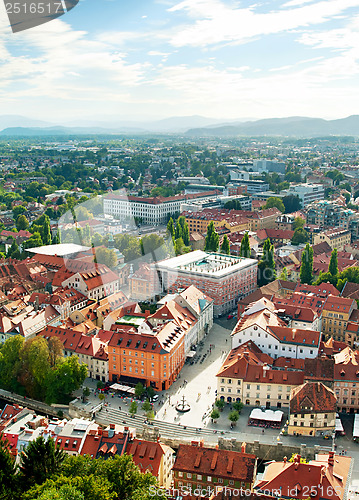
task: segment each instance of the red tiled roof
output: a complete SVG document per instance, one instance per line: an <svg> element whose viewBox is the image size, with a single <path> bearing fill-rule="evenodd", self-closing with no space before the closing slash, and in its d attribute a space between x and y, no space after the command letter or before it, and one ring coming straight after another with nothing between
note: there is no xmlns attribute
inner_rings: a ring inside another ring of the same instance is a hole
<svg viewBox="0 0 359 500"><path fill-rule="evenodd" d="M268 330L269 330L282 342L287 342L302 345L309 345L314 347L319 346L319 343L321 335L320 332L316 331L301 329L291 328L280 326L268 326Z"/></svg>
<svg viewBox="0 0 359 500"><path fill-rule="evenodd" d="M290 413L314 413L312 412L321 413L332 413L336 411L336 398L333 391L320 382L307 382L300 386L293 389L292 392L290 402Z"/></svg>
<svg viewBox="0 0 359 500"><path fill-rule="evenodd" d="M265 492L265 494L272 492L271 497L292 498L298 500L303 500L309 497L308 491L313 491L313 494L309 496L314 500L319 500L324 498L327 500L343 500L347 487L347 483L352 459L349 457L345 457L334 455L331 462L329 458L334 454L319 454L317 460L313 460L308 463L290 462L272 462L266 468L263 478L255 487L258 493Z"/></svg>
<svg viewBox="0 0 359 500"><path fill-rule="evenodd" d="M255 455L220 449L215 449L189 445L180 444L177 453L174 465L172 470L179 471L192 472L193 473L237 480L248 483L252 483L254 479L256 460Z"/></svg>

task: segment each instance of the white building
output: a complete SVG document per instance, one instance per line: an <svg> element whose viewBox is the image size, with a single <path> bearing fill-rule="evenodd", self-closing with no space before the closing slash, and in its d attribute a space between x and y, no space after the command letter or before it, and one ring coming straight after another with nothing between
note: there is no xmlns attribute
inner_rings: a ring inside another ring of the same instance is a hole
<svg viewBox="0 0 359 500"><path fill-rule="evenodd" d="M298 196L301 202L303 208L310 203L323 199L324 199L325 195L325 187L321 184L315 184L303 183L301 184L291 185L289 189L282 191L281 194L285 196L291 195Z"/></svg>
<svg viewBox="0 0 359 500"><path fill-rule="evenodd" d="M172 300L183 308L187 309L197 320L191 329L186 331L185 346L185 352L188 353L191 347L198 344L210 330L213 324L213 300L195 287L192 284L190 287L178 294L170 294L166 296L158 302L158 306L165 304Z"/></svg>
<svg viewBox="0 0 359 500"><path fill-rule="evenodd" d="M290 328L273 312L267 308L256 311L249 315L244 315L238 322L231 334L232 340L232 349L250 340L254 342L264 353L268 354L275 359L282 356L292 358L316 358L318 354L320 339L320 332L303 329Z"/></svg>
<svg viewBox="0 0 359 500"><path fill-rule="evenodd" d="M168 198L160 197L152 197L146 198L142 197L128 196L124 194L109 194L103 199L104 207L104 213L107 215L112 215L121 220L139 218L145 224L163 224L167 222L169 216L173 215L181 211L181 203L187 200L216 197L219 195L215 191L211 192L206 192L173 196Z"/></svg>

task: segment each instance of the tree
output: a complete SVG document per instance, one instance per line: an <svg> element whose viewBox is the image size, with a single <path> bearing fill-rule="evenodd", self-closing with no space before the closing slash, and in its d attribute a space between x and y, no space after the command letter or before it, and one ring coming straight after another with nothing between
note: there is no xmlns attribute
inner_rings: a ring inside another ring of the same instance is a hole
<svg viewBox="0 0 359 500"><path fill-rule="evenodd" d="M142 408L144 411L146 413L151 410L152 410L152 406L149 400L147 398L146 400L142 406Z"/></svg>
<svg viewBox="0 0 359 500"><path fill-rule="evenodd" d="M26 208L22 205L17 205L19 206L15 206L12 210L14 220L17 220L18 216L25 213L26 212Z"/></svg>
<svg viewBox="0 0 359 500"><path fill-rule="evenodd" d="M269 197L264 207L262 208L266 209L275 207L283 213L284 211L285 213L285 207L281 198L275 197Z"/></svg>
<svg viewBox="0 0 359 500"><path fill-rule="evenodd" d="M129 413L130 413L132 417L137 413L138 407L137 403L136 401L132 401L129 409Z"/></svg>
<svg viewBox="0 0 359 500"><path fill-rule="evenodd" d="M190 238L188 225L184 216L180 216L177 221L176 223L175 232L175 239L182 238L184 242L184 243L187 247L189 244L189 238Z"/></svg>
<svg viewBox="0 0 359 500"><path fill-rule="evenodd" d="M146 416L147 420L151 421L154 420L155 417L153 409L152 408L146 412Z"/></svg>
<svg viewBox="0 0 359 500"><path fill-rule="evenodd" d="M301 208L301 203L300 198L296 195L287 195L289 196L284 196L282 200L285 208L285 213L289 213L297 211Z"/></svg>
<svg viewBox="0 0 359 500"><path fill-rule="evenodd" d="M280 273L279 279L282 280L287 281L288 279L288 274L287 269L285 266L282 270L281 275Z"/></svg>
<svg viewBox="0 0 359 500"><path fill-rule="evenodd" d="M230 243L227 235L224 235L224 236L221 247L220 248L220 252L224 254L230 254Z"/></svg>
<svg viewBox="0 0 359 500"><path fill-rule="evenodd" d="M20 335L15 335L4 342L1 347L0 352L0 384L3 389L17 392L19 389L19 384L17 378L21 370L20 355L25 339Z"/></svg>
<svg viewBox="0 0 359 500"><path fill-rule="evenodd" d="M258 267L258 285L262 286L276 279L276 274L274 256L274 248L268 237L264 243L263 248L263 254L262 258L259 262Z"/></svg>
<svg viewBox="0 0 359 500"><path fill-rule="evenodd" d="M97 249L95 253L96 257L96 262L101 264L105 264L106 266L110 268L114 268L117 264L117 257L115 252L111 249L103 247L101 247Z"/></svg>
<svg viewBox="0 0 359 500"><path fill-rule="evenodd" d="M100 478L107 482L109 486L108 491L113 495L109 498L121 500L158 500L163 497L156 494L158 488L156 479L150 472L141 473L139 469L134 463L131 455L125 454L121 456L117 455L112 458L105 459L94 459L89 456L67 456L62 468L62 473L65 477L86 479L88 477ZM100 496L94 497L90 496L91 489L87 488L86 500L110 500L107 496ZM82 490L77 485L77 489Z"/></svg>
<svg viewBox="0 0 359 500"><path fill-rule="evenodd" d="M235 425L239 418L239 414L238 411L234 410L230 412L228 417L232 424Z"/></svg>
<svg viewBox="0 0 359 500"><path fill-rule="evenodd" d="M217 420L220 416L220 414L219 410L215 408L216 409L213 409L210 415L210 417L212 420L213 421Z"/></svg>
<svg viewBox="0 0 359 500"><path fill-rule="evenodd" d="M188 247L185 245L183 240L181 236L180 238L176 239L175 242L174 248L176 256L178 255L182 255L183 254L188 253L191 251L190 247Z"/></svg>
<svg viewBox="0 0 359 500"><path fill-rule="evenodd" d="M313 249L308 242L305 248L302 253L301 259L300 276L300 282L302 283L311 284L313 280Z"/></svg>
<svg viewBox="0 0 359 500"><path fill-rule="evenodd" d="M303 228L305 223L305 221L304 219L300 217L296 217L293 224L293 228L294 232L297 228Z"/></svg>
<svg viewBox="0 0 359 500"><path fill-rule="evenodd" d="M18 231L23 230L27 230L29 227L29 222L25 215L21 214L20 214L16 220L16 227Z"/></svg>
<svg viewBox="0 0 359 500"><path fill-rule="evenodd" d="M18 245L14 239L10 247L7 252L7 256L8 258L19 259L21 258L21 254L20 249Z"/></svg>
<svg viewBox="0 0 359 500"><path fill-rule="evenodd" d="M140 241L142 254L143 255L149 254L153 256L155 260L159 260L163 259L167 257L167 248L165 244L164 238L154 233L147 235L142 237Z"/></svg>
<svg viewBox="0 0 359 500"><path fill-rule="evenodd" d="M138 382L135 387L135 396L140 399L143 395L145 391L145 389L142 383L140 382Z"/></svg>
<svg viewBox="0 0 359 500"><path fill-rule="evenodd" d="M26 449L20 454L20 467L19 465L20 474L19 479L23 489L28 489L30 485L41 484L48 478L54 474L58 473L65 458L65 452L55 445L54 439L50 438L46 440L40 435L36 440L30 441Z"/></svg>
<svg viewBox="0 0 359 500"><path fill-rule="evenodd" d="M20 352L20 359L21 367L18 379L30 397L41 400L44 394L45 387L49 379L50 371L51 370L48 344L44 337L39 336L28 340L24 343Z"/></svg>
<svg viewBox="0 0 359 500"><path fill-rule="evenodd" d="M49 403L59 402L68 403L71 399L72 392L80 388L87 376L87 365L80 362L77 356L71 356L62 359L50 373L48 379L46 395L46 401Z"/></svg>
<svg viewBox="0 0 359 500"><path fill-rule="evenodd" d="M62 243L61 242L60 235L60 231L59 229L56 233L55 237L53 239L52 244L54 245Z"/></svg>
<svg viewBox="0 0 359 500"><path fill-rule="evenodd" d="M83 388L82 397L82 401L85 402L86 402L89 395L90 395L90 391L89 387L85 387Z"/></svg>
<svg viewBox="0 0 359 500"><path fill-rule="evenodd" d="M24 249L33 248L35 248L43 245L43 242L41 236L39 232L35 232L28 240L24 241L23 246Z"/></svg>
<svg viewBox="0 0 359 500"><path fill-rule="evenodd" d="M10 452L8 447L8 443L6 440L0 439L0 498L3 500L15 500L20 497L17 493L16 471L16 467L15 462Z"/></svg>
<svg viewBox="0 0 359 500"><path fill-rule="evenodd" d="M53 368L56 366L59 361L63 359L63 344L59 337L53 336L55 337L50 337L47 342L48 343L49 357L50 367Z"/></svg>
<svg viewBox="0 0 359 500"><path fill-rule="evenodd" d="M43 228L42 240L44 245L51 245L52 239L51 233L50 220L48 216L46 214Z"/></svg>
<svg viewBox="0 0 359 500"><path fill-rule="evenodd" d="M241 413L241 409L242 410L244 406L243 402L239 401L235 401L232 406L233 406L234 409L239 413Z"/></svg>
<svg viewBox="0 0 359 500"><path fill-rule="evenodd" d="M230 201L229 201L224 204L224 208L227 209L242 210L242 209L241 205L240 200L232 200Z"/></svg>
<svg viewBox="0 0 359 500"><path fill-rule="evenodd" d="M44 214L37 219L32 223L30 230L33 234L38 233L39 233L42 241L41 245L50 245L52 240L51 235L50 219L49 219L48 215ZM31 248L33 247L29 247L27 248Z"/></svg>
<svg viewBox="0 0 359 500"><path fill-rule="evenodd" d="M309 240L309 235L307 231L303 228L297 228L295 230L291 241L293 245L298 245L303 243L307 243Z"/></svg>
<svg viewBox="0 0 359 500"><path fill-rule="evenodd" d="M250 258L251 254L250 244L249 240L249 236L248 232L246 232L243 237L241 241L240 250L240 255L241 257Z"/></svg>
<svg viewBox="0 0 359 500"><path fill-rule="evenodd" d="M338 273L338 253L337 248L334 248L332 252L328 269L328 271L332 276L336 276Z"/></svg>
<svg viewBox="0 0 359 500"><path fill-rule="evenodd" d="M175 231L174 222L172 218L173 217L171 217L168 222L167 227L167 233L172 239L173 241L175 238Z"/></svg>
<svg viewBox="0 0 359 500"><path fill-rule="evenodd" d="M215 402L215 406L220 410L218 411L222 411L225 405L224 401L222 399L217 399Z"/></svg>
<svg viewBox="0 0 359 500"><path fill-rule="evenodd" d="M151 398L155 395L155 391L152 386L148 386L146 389L146 392L149 398Z"/></svg>
<svg viewBox="0 0 359 500"><path fill-rule="evenodd" d="M205 240L205 251L213 252L217 252L218 251L219 243L219 236L217 232L215 231L214 222L212 221L208 224L207 228L207 232Z"/></svg>
<svg viewBox="0 0 359 500"><path fill-rule="evenodd" d="M126 262L133 261L141 257L142 254L140 242L138 238L134 236L127 234L120 234L114 236L115 245L121 252L124 256Z"/></svg>

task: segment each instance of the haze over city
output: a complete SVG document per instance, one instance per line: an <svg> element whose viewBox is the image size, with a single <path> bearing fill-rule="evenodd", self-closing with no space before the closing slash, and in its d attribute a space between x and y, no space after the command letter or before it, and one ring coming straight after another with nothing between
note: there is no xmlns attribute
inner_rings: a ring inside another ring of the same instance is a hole
<svg viewBox="0 0 359 500"><path fill-rule="evenodd" d="M170 0L126 2L82 0L72 11L59 19L17 34L11 33L3 2L0 6L0 114L18 114L55 123L78 124L84 119L109 122L120 119L156 119L171 116L200 115L221 120L276 117L299 115L334 119L358 113L358 0L275 0L259 3L212 0Z"/></svg>

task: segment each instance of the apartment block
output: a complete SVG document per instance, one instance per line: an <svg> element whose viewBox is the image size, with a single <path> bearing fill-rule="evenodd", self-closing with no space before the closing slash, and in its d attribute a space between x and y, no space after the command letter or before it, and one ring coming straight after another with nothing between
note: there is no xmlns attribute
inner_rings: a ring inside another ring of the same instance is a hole
<svg viewBox="0 0 359 500"><path fill-rule="evenodd" d="M256 260L215 253L209 253L198 250L193 252L158 262L152 266L154 285L156 293L170 292L174 293L193 285L214 300L214 317L219 316L233 310L236 306L239 298L247 295L253 292L257 285L257 268L258 264Z"/></svg>

